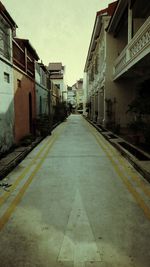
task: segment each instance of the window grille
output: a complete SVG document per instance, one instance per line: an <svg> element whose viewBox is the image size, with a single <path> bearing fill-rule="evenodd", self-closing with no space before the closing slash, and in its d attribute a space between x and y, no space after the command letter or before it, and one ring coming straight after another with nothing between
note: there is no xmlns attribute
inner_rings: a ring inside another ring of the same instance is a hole
<svg viewBox="0 0 150 267"><path fill-rule="evenodd" d="M10 32L9 27L5 22L1 16L0 18L0 55L2 55L4 57L9 60L11 59L11 55L10 40Z"/></svg>

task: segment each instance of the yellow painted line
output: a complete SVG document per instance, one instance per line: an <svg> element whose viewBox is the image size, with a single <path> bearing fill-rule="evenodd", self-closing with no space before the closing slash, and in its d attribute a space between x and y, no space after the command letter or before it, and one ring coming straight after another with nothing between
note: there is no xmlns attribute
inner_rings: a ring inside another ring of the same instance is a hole
<svg viewBox="0 0 150 267"><path fill-rule="evenodd" d="M49 152L52 146L58 137L61 133L60 131L59 135L55 136L50 144L46 150L42 158L34 170L31 174L28 179L20 190L16 197L14 199L11 203L7 210L6 211L0 219L0 232L2 229L8 221L10 217L14 211L21 200L24 194L33 180L36 174L39 170L41 166Z"/></svg>
<svg viewBox="0 0 150 267"><path fill-rule="evenodd" d="M141 188L147 197L150 197L150 188L146 187L146 186L142 180L138 177L139 176L135 174L131 171L133 170L131 170L127 167L125 161L124 163L122 159L120 159L120 162L124 167L128 175L135 181L139 188Z"/></svg>
<svg viewBox="0 0 150 267"><path fill-rule="evenodd" d="M118 154L116 150L103 136L99 135L95 129L95 128L92 129L96 131L95 132L99 138L103 141L108 148L115 156L119 162L121 164L122 164L126 172L132 179L133 180L134 180L138 187L143 190L143 191L147 197L150 197L150 188L148 188L142 179L141 180L139 176L138 178L138 174L135 175L132 170L131 170L127 167L127 163L126 163L124 158L119 154ZM91 124L90 127L92 127Z"/></svg>
<svg viewBox="0 0 150 267"><path fill-rule="evenodd" d="M37 154L33 160L31 162L18 177L15 181L13 185L10 188L9 192L5 192L3 196L0 197L0 207L4 202L9 196L16 188L17 186L20 182L25 176L31 168L35 162L46 148L49 143L49 139L48 141Z"/></svg>
<svg viewBox="0 0 150 267"><path fill-rule="evenodd" d="M117 159L119 162L124 168L126 172L132 179L133 180L134 180L138 187L143 190L143 191L147 197L150 197L150 188L146 187L145 183L144 182L143 180L142 182L142 178L141 180L139 176L138 178L138 174L135 175L132 170L127 167L127 164L125 160L120 154L116 153L115 149L113 148L111 144L109 144L104 138L104 141L109 150L111 150L111 151Z"/></svg>
<svg viewBox="0 0 150 267"><path fill-rule="evenodd" d="M36 161L41 155L43 152L52 141L53 143L53 137L54 139L53 135L52 138L46 142L43 146L39 151L31 162L18 177L15 181L14 183L10 188L9 192L5 192L0 198L0 206L5 202L10 195L16 188L21 181L22 181L25 176L29 171L32 167L33 165Z"/></svg>
<svg viewBox="0 0 150 267"><path fill-rule="evenodd" d="M92 127L90 127L92 133L97 141L99 145L103 150L111 162L116 172L126 186L128 190L132 195L140 207L144 212L145 216L150 220L150 209L146 204L139 194L133 187L132 185L123 173L118 167L114 161L112 157L101 142L100 141L99 139L95 134Z"/></svg>

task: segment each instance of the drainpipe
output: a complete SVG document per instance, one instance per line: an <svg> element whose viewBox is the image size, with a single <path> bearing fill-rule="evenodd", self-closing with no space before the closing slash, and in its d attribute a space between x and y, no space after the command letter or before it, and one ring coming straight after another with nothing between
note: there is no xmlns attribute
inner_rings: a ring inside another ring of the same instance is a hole
<svg viewBox="0 0 150 267"><path fill-rule="evenodd" d="M49 128L49 133L51 136L52 124L52 120L51 105L51 94L50 89L51 91L51 85L50 76L48 73L48 121L50 129Z"/></svg>

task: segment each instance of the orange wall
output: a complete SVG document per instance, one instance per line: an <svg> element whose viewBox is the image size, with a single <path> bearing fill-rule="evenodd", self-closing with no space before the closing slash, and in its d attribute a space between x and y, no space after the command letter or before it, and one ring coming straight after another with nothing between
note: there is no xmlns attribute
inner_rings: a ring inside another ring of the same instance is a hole
<svg viewBox="0 0 150 267"><path fill-rule="evenodd" d="M30 79L30 78L18 71L19 70L14 69L14 101L15 121L15 125L14 129L15 143L19 143L20 139L29 134L30 134L29 117L29 93L31 93L32 97L32 117L34 120L36 113L35 93L35 85L34 81ZM18 81L18 78L21 82L21 87L18 87L17 79Z"/></svg>

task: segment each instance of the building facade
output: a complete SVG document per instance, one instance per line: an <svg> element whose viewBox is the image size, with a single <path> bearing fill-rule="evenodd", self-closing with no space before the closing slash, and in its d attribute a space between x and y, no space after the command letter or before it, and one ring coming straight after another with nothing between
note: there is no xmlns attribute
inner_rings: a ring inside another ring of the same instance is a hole
<svg viewBox="0 0 150 267"><path fill-rule="evenodd" d="M83 113L83 109L84 95L83 84L83 80L81 77L78 81L77 79L76 86L76 101L77 105L76 108L78 112L82 114Z"/></svg>
<svg viewBox="0 0 150 267"><path fill-rule="evenodd" d="M60 93L61 99L62 102L66 102L67 100L67 87L65 79L65 66L62 65L62 63L49 63L48 67L47 68L50 74L50 78L53 83L60 89Z"/></svg>
<svg viewBox="0 0 150 267"><path fill-rule="evenodd" d="M127 112L131 103L137 96L139 88L143 88L145 84L149 84L150 74L149 62L150 50L150 37L149 33L150 25L150 6L149 1L142 1L136 0L132 1L120 0L111 4L104 10L97 12L87 58L85 66L86 84L86 98L88 114L90 119L108 128L114 129L118 128L125 129L133 118L131 114Z"/></svg>
<svg viewBox="0 0 150 267"><path fill-rule="evenodd" d="M35 127L34 123L36 116L36 103L35 80L35 61L39 59L39 58L35 50L30 43L29 40L24 39L14 38L13 43L13 57L14 71L13 69L14 75L14 104L15 124L14 131L15 143L18 143L21 139L30 134L35 134Z"/></svg>
<svg viewBox="0 0 150 267"><path fill-rule="evenodd" d="M107 34L105 30L107 28L111 15L112 15L116 5L116 2L111 4L105 9L97 12L91 40L87 57L84 72L85 70L85 75L84 80L86 80L86 102L87 102L86 106L88 111L88 115L90 119L100 124L106 125L108 119L106 107L106 102L109 94L106 82L107 82L108 78L108 70L110 66L107 61L111 59L111 52L108 47L106 36Z"/></svg>
<svg viewBox="0 0 150 267"><path fill-rule="evenodd" d="M13 144L14 142L14 101L13 80L13 73L12 50L12 43L13 35L15 35L16 27L18 27L0 1L0 80L1 84L0 89L0 153L7 151Z"/></svg>
<svg viewBox="0 0 150 267"><path fill-rule="evenodd" d="M40 63L36 62L35 65L35 79L36 87L35 85L36 91L36 116L48 115L48 101L50 101L50 96L49 92L50 88L50 80L48 83L49 77L48 72L46 67L45 67L43 63Z"/></svg>
<svg viewBox="0 0 150 267"><path fill-rule="evenodd" d="M108 86L112 88L111 91L115 92L116 98L116 120L122 127L126 127L133 120L137 119L137 115L127 113L129 106L137 97L140 91L144 91L149 86L150 82L150 2L147 0L143 1L137 0L131 0L127 1L123 0L119 0L116 9L109 23L107 30L107 41L109 46L108 49L112 48L112 54L111 69L109 73L109 77ZM147 97L150 97L147 93L146 91ZM143 101L142 96L140 101Z"/></svg>
<svg viewBox="0 0 150 267"><path fill-rule="evenodd" d="M67 88L67 99L68 107L72 108L70 109L75 109L77 105L76 92L76 87L74 86L70 87L69 85Z"/></svg>

